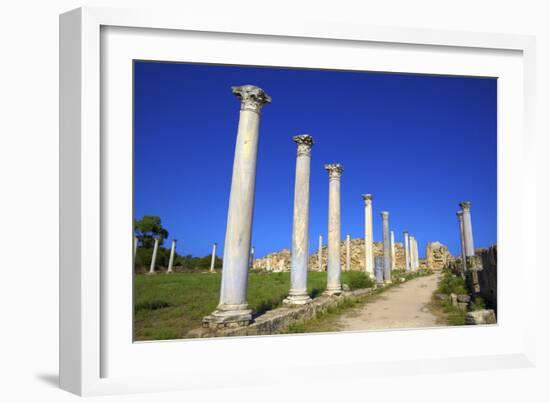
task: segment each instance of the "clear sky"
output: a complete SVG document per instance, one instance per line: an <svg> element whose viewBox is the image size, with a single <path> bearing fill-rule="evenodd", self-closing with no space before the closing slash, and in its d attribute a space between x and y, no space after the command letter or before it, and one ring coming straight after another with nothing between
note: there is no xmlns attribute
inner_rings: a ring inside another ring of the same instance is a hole
<svg viewBox="0 0 550 403"><path fill-rule="evenodd" d="M496 79L400 74L144 62L135 62L135 185L134 216L159 215L171 238L178 239L178 254L209 255L213 241L218 243L218 255L222 255L240 102L231 92L231 86L249 84L261 87L272 97L272 102L263 108L260 127L252 242L258 257L290 246L291 240L296 147L291 136L308 133L316 140L312 152L310 200L310 252L317 248L319 233L326 242L328 211L328 174L323 168L324 163L339 162L345 167L341 180L342 239L348 233L354 238L362 237L364 229L364 206L361 193L373 193L374 240L382 240L380 211L390 212L390 225L398 242L402 242L404 229L417 237L422 257L427 242L438 240L449 246L452 254L459 255L459 234L456 214L460 200L471 200L475 248L496 244L497 193Z"/></svg>

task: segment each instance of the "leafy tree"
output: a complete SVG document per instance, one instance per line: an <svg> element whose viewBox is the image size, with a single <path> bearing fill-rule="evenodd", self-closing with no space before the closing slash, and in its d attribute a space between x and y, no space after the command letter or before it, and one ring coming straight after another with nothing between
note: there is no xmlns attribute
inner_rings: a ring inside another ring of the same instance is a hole
<svg viewBox="0 0 550 403"><path fill-rule="evenodd" d="M148 249L153 248L154 242L154 238L157 237L159 238L159 245L162 245L164 240L168 237L169 233L162 225L160 217L156 216L145 216L140 220L134 220L134 234L138 239L140 247Z"/></svg>

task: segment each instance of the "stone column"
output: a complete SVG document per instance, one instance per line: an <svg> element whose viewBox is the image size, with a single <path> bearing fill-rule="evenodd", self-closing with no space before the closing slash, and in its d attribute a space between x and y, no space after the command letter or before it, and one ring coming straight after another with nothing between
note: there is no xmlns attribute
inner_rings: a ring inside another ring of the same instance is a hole
<svg viewBox="0 0 550 403"><path fill-rule="evenodd" d="M215 265L216 253L217 243L213 243L212 251L211 256L211 263L209 272L211 273L215 273Z"/></svg>
<svg viewBox="0 0 550 403"><path fill-rule="evenodd" d="M466 256L465 243L464 233L463 216L463 211L457 211L457 215L459 223L460 244L461 246L461 253L462 269L465 274L467 270Z"/></svg>
<svg viewBox="0 0 550 403"><path fill-rule="evenodd" d="M295 180L292 241L291 260L291 287L287 298L282 302L292 305L302 305L311 301L307 291L307 275L309 252L309 212L311 151L314 141L312 136L305 134L292 137L297 146L297 154Z"/></svg>
<svg viewBox="0 0 550 403"><path fill-rule="evenodd" d="M414 253L415 265L415 269L417 272L420 268L419 263L419 261L418 242L416 238L414 240Z"/></svg>
<svg viewBox="0 0 550 403"><path fill-rule="evenodd" d="M233 94L240 98L241 104L235 150L224 247L222 275L219 305L212 314L203 318L203 325L212 327L239 326L250 324L252 310L248 306L246 297L247 291L248 267L250 255L252 221L254 201L257 155L260 112L264 104L271 102L271 98L260 88L250 85L245 85L238 87L232 87Z"/></svg>
<svg viewBox="0 0 550 403"><path fill-rule="evenodd" d="M336 295L340 294L342 290L341 281L340 248L341 235L340 210L340 179L344 168L339 164L326 164L324 168L328 171L329 177L329 205L328 228L327 285L325 293L329 295Z"/></svg>
<svg viewBox="0 0 550 403"><path fill-rule="evenodd" d="M176 244L176 240L174 238L172 241L171 248L167 273L172 273L173 271L173 264L175 253Z"/></svg>
<svg viewBox="0 0 550 403"><path fill-rule="evenodd" d="M395 255L396 257L395 248L395 242L394 231L391 231L390 233L390 237L391 255L391 270L395 270L396 268Z"/></svg>
<svg viewBox="0 0 550 403"><path fill-rule="evenodd" d="M414 251L415 249L415 237L411 235L409 237L409 259L411 267L411 271L416 271L416 264Z"/></svg>
<svg viewBox="0 0 550 403"><path fill-rule="evenodd" d="M372 204L372 194L362 194L365 206L365 232L364 236L365 242L365 270L368 275L372 278L375 276L374 269L373 237L373 227Z"/></svg>
<svg viewBox="0 0 550 403"><path fill-rule="evenodd" d="M346 236L346 269L345 269L348 273L351 269L351 253L350 236L348 233Z"/></svg>
<svg viewBox="0 0 550 403"><path fill-rule="evenodd" d="M391 276L391 254L389 224L389 213L385 211L381 212L382 217L383 239L384 265L384 283L392 283Z"/></svg>
<svg viewBox="0 0 550 403"><path fill-rule="evenodd" d="M384 284L384 258L381 256L376 256L375 259L375 278L377 286L383 286Z"/></svg>
<svg viewBox="0 0 550 403"><path fill-rule="evenodd" d="M150 269L148 273L149 274L155 274L155 267L156 259L158 248L159 239L158 238L154 238L154 244L151 262Z"/></svg>
<svg viewBox="0 0 550 403"><path fill-rule="evenodd" d="M138 238L136 237L134 237L134 249L133 251L134 261L136 256L138 244Z"/></svg>
<svg viewBox="0 0 550 403"><path fill-rule="evenodd" d="M411 271L410 258L410 251L409 253L410 248L410 244L409 235L408 231L404 231L404 244L405 264L405 269L408 273L409 272Z"/></svg>
<svg viewBox="0 0 550 403"><path fill-rule="evenodd" d="M249 267L252 268L254 267L254 259L255 251L254 246L251 247L250 256Z"/></svg>
<svg viewBox="0 0 550 403"><path fill-rule="evenodd" d="M463 229L464 235L465 253L467 258L475 256L475 252L471 219L471 215L470 211L471 207L471 203L468 201L462 201L459 205L462 209Z"/></svg>
<svg viewBox="0 0 550 403"><path fill-rule="evenodd" d="M323 271L322 256L322 250L323 244L322 239L322 235L319 235L319 239L318 256L318 268L319 272L321 272Z"/></svg>

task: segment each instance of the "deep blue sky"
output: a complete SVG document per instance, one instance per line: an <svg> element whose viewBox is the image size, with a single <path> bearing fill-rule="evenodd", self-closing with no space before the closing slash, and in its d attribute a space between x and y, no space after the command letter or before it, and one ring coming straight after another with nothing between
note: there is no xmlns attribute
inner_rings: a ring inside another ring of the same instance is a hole
<svg viewBox="0 0 550 403"><path fill-rule="evenodd" d="M231 86L249 84L260 86L272 97L272 103L264 107L260 127L253 234L256 257L290 246L296 150L292 135L310 133L316 142L312 152L310 217L310 251L316 250L319 233L326 241L328 205L328 176L322 164L335 161L344 164L341 189L342 238L349 232L353 238L363 237L364 211L361 193L373 193L374 240L382 239L380 210L390 211L390 228L395 231L397 241L402 241L402 231L408 229L419 241L420 254L424 256L426 242L438 240L449 246L453 254L459 254L459 237L456 213L460 200L471 199L475 247L485 247L496 243L496 99L497 79L274 68L265 68L145 62L135 62L135 217L159 215L171 238L178 238L178 254L208 255L213 242L219 242L218 256L222 254L240 100L231 94Z"/></svg>

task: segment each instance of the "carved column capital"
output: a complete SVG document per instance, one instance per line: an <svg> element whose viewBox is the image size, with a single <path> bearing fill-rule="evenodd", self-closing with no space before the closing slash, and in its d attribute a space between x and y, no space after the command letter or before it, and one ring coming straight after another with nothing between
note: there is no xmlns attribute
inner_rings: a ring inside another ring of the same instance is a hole
<svg viewBox="0 0 550 403"><path fill-rule="evenodd" d="M241 99L241 110L248 110L258 113L262 110L263 105L271 102L271 97L264 92L261 88L251 85L244 85L242 86L236 86L232 87L232 93Z"/></svg>
<svg viewBox="0 0 550 403"><path fill-rule="evenodd" d="M362 197L365 203L365 205L371 204L373 199L372 194L363 194Z"/></svg>
<svg viewBox="0 0 550 403"><path fill-rule="evenodd" d="M471 206L471 202L469 201L464 201L460 203L459 202L459 206L464 210L462 211L466 211L470 210Z"/></svg>
<svg viewBox="0 0 550 403"><path fill-rule="evenodd" d="M330 181L331 180L340 179L341 176L343 172L343 167L341 164L337 163L333 163L331 164L325 164L324 167L328 172Z"/></svg>
<svg viewBox="0 0 550 403"><path fill-rule="evenodd" d="M297 143L297 156L311 156L311 151L313 144L314 146L314 141L313 137L307 134L300 134L302 135L297 135L293 137L293 141Z"/></svg>

